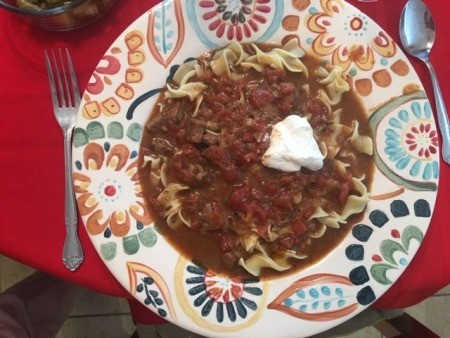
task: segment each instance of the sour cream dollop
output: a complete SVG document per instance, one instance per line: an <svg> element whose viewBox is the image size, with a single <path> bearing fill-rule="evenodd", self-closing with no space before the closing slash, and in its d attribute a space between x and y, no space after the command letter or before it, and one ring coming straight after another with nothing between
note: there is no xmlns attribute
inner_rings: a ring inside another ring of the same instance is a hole
<svg viewBox="0 0 450 338"><path fill-rule="evenodd" d="M323 166L323 161L324 157L320 151L317 143L313 135L313 130L307 119L296 115L290 115L280 122L274 125L270 137L270 145L262 158L262 165L285 172L294 172L300 170L303 166L314 171L320 170Z"/></svg>

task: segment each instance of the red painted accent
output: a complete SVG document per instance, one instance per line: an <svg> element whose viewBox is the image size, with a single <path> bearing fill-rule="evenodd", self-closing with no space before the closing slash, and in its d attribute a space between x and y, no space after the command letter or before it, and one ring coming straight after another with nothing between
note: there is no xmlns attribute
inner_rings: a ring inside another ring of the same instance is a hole
<svg viewBox="0 0 450 338"><path fill-rule="evenodd" d="M382 260L381 256L380 256L376 254L372 256L372 260L376 262L381 262Z"/></svg>
<svg viewBox="0 0 450 338"><path fill-rule="evenodd" d="M395 238L400 238L400 234L398 230L394 229L391 231L391 235Z"/></svg>
<svg viewBox="0 0 450 338"><path fill-rule="evenodd" d="M114 196L116 194L116 190L115 186L111 185L109 185L105 187L104 191L105 195L109 196L110 197Z"/></svg>

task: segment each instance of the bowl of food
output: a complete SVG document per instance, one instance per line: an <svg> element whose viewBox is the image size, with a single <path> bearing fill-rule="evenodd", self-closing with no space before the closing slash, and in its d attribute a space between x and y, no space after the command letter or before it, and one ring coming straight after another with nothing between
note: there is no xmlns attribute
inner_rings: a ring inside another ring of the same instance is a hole
<svg viewBox="0 0 450 338"><path fill-rule="evenodd" d="M436 127L422 84L404 54L378 25L346 2L317 0L291 2L259 0L223 1L168 0L150 10L124 31L108 49L92 75L81 102L73 143L74 183L79 212L90 237L106 266L133 297L163 318L207 337L293 337L313 335L339 324L363 310L384 293L403 272L420 245L428 226L435 201L439 172Z"/></svg>
<svg viewBox="0 0 450 338"><path fill-rule="evenodd" d="M23 19L38 27L46 30L61 31L67 31L82 27L95 21L101 17L113 4L116 0L71 0L67 1L59 0L0 0L0 7L19 15Z"/></svg>

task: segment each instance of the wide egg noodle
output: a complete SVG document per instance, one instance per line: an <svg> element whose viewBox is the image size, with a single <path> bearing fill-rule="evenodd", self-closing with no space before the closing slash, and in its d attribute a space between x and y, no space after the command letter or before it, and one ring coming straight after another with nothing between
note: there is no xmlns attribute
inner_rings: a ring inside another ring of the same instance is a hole
<svg viewBox="0 0 450 338"><path fill-rule="evenodd" d="M177 83L181 86L188 82L188 80L197 74L196 67L194 67L198 64L197 60L192 60L187 62L186 62L179 66L177 70L173 76L173 81Z"/></svg>
<svg viewBox="0 0 450 338"><path fill-rule="evenodd" d="M195 117L198 113L200 106L203 101L203 95L198 95L200 96L197 96L195 100L196 102L195 108L193 114L192 112L192 117Z"/></svg>
<svg viewBox="0 0 450 338"><path fill-rule="evenodd" d="M314 232L309 231L309 237L314 238L314 239L321 238L325 233L327 229L327 227L325 224L319 223L319 224L315 230Z"/></svg>
<svg viewBox="0 0 450 338"><path fill-rule="evenodd" d="M240 258L238 264L246 270L253 275L258 276L263 268L269 268L278 271L285 271L291 268L293 266L286 260L278 260L276 261L270 257L258 241L255 247L259 252L259 253L254 254L247 259Z"/></svg>
<svg viewBox="0 0 450 338"><path fill-rule="evenodd" d="M173 88L171 85L167 84L167 90L164 92L165 98L170 99L170 98L175 99L179 98L188 97L192 101L200 96L201 98L201 93L205 90L207 86L201 82L189 82L190 79L195 76L199 77L203 73L202 69L198 64L198 60L191 60L180 65L173 76L173 81L178 84L178 88ZM199 101L197 101L197 107L200 105Z"/></svg>
<svg viewBox="0 0 450 338"><path fill-rule="evenodd" d="M327 145L328 146L337 146L338 144L338 138L343 136L347 137L351 134L353 130L349 127L345 125L338 123L334 123L332 129L332 133L326 136L322 137L322 139Z"/></svg>
<svg viewBox="0 0 450 338"><path fill-rule="evenodd" d="M166 164L166 158L162 156L157 157L145 155L143 157L143 166L150 165L151 169L149 174L149 178L152 185L155 186L159 184L160 181L165 187L166 185L166 181L164 173L164 168Z"/></svg>
<svg viewBox="0 0 450 338"><path fill-rule="evenodd" d="M319 76L323 77L318 83L325 85L327 90L319 89L319 97L331 106L337 105L341 101L342 93L350 91L350 86L346 80L346 76L340 67L335 67L330 71L322 67L317 70Z"/></svg>
<svg viewBox="0 0 450 338"><path fill-rule="evenodd" d="M248 57L241 64L244 69L252 68L261 73L265 69L264 65L272 68L281 70L285 68L292 72L300 73L301 72L308 76L308 69L299 58L305 55L304 49L303 51L294 38L289 41L281 48L275 48L267 52L260 50L255 44L251 44L257 54Z"/></svg>
<svg viewBox="0 0 450 338"><path fill-rule="evenodd" d="M184 219L181 214L181 208L182 204L177 197L177 192L188 189L190 187L175 183L169 183L165 188L158 196L157 201L163 208L163 215L166 219L167 224L173 229L175 229L181 225L184 224L190 227L191 225L188 221Z"/></svg>
<svg viewBox="0 0 450 338"><path fill-rule="evenodd" d="M234 62L238 59L238 57L231 49L225 48L217 59L211 61L210 64L211 69L215 75L220 77L226 75L227 75L229 78L231 74L230 65L235 63Z"/></svg>
<svg viewBox="0 0 450 338"><path fill-rule="evenodd" d="M370 196L365 185L363 184L364 177L358 178L353 177L352 180L354 189L359 195L349 195L343 208L340 214L336 213L337 212L328 213L321 208L322 207L317 208L316 212L311 216L310 220L315 219L320 223L332 228L336 229L340 228L340 224L346 224L348 218L352 215L360 213L364 210L366 206L370 199Z"/></svg>
<svg viewBox="0 0 450 338"><path fill-rule="evenodd" d="M325 225L325 226L337 229L340 228L340 223L345 223L345 219L342 219L339 214L334 214L326 212L322 207L318 207L315 212L310 218L309 221L315 219L321 224ZM323 231L322 235L326 232L324 231ZM318 236L315 237L318 238Z"/></svg>
<svg viewBox="0 0 450 338"><path fill-rule="evenodd" d="M263 268L269 268L278 271L285 271L291 268L294 265L288 260L293 259L301 260L299 259L305 259L308 255L302 255L296 254L296 252L292 250L288 250L282 253L274 259L269 256L266 251L261 244L257 240L255 247L255 249L259 251L258 253L254 254L247 259L240 258L238 264L246 270L253 275L258 276Z"/></svg>
<svg viewBox="0 0 450 338"><path fill-rule="evenodd" d="M368 155L373 155L373 142L371 137L359 134L359 123L356 119L353 122L353 132L349 140L352 147L352 148L360 153L364 153Z"/></svg>
<svg viewBox="0 0 450 338"><path fill-rule="evenodd" d="M217 51L214 55L212 61L210 62L210 66L215 75L220 76L225 74L230 75L230 65L240 65L243 61L249 57L249 56L244 50L242 45L236 42L232 42L226 47L222 49Z"/></svg>
<svg viewBox="0 0 450 338"><path fill-rule="evenodd" d="M207 86L201 82L191 82L180 86L178 89L172 88L168 83L167 88L167 90L164 94L166 98L178 98L189 97L190 100L193 101L205 90Z"/></svg>
<svg viewBox="0 0 450 338"><path fill-rule="evenodd" d="M245 235L240 238L240 241L242 245L246 251L251 253L254 250L259 238L259 235L256 233L251 233Z"/></svg>
<svg viewBox="0 0 450 338"><path fill-rule="evenodd" d="M219 77L219 78L226 75L229 78L233 80L238 80L246 75L239 72L232 71L235 67L240 65L243 61L249 57L249 56L244 50L242 45L236 42L232 42L226 47L218 51L214 54L209 66L215 75Z"/></svg>
<svg viewBox="0 0 450 338"><path fill-rule="evenodd" d="M363 184L364 177L360 178L353 177L352 180L354 188L358 195L353 194L348 197L340 216L345 219L346 219L352 215L360 213L364 210L366 206L370 199L370 195L364 183Z"/></svg>

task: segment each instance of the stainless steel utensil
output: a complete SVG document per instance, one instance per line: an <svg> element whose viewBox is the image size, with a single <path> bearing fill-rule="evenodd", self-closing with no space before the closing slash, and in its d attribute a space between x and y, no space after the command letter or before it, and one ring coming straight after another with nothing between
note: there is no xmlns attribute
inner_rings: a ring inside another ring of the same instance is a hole
<svg viewBox="0 0 450 338"><path fill-rule="evenodd" d="M409 0L402 12L400 20L400 38L404 48L408 53L422 60L426 65L430 74L434 91L438 121L439 126L442 136L442 155L443 159L446 163L450 163L450 129L449 120L438 81L436 75L429 58L430 52L435 40L436 31L434 21L431 13L422 0Z"/></svg>
<svg viewBox="0 0 450 338"><path fill-rule="evenodd" d="M65 180L65 210L66 238L62 255L62 259L67 268L72 271L76 270L80 265L84 258L82 248L77 233L77 212L73 187L72 170L71 145L72 134L79 105L81 100L76 77L70 56L67 48L64 53L59 49L56 56L53 50L49 53L45 52L45 57L55 116L63 132L64 138Z"/></svg>

